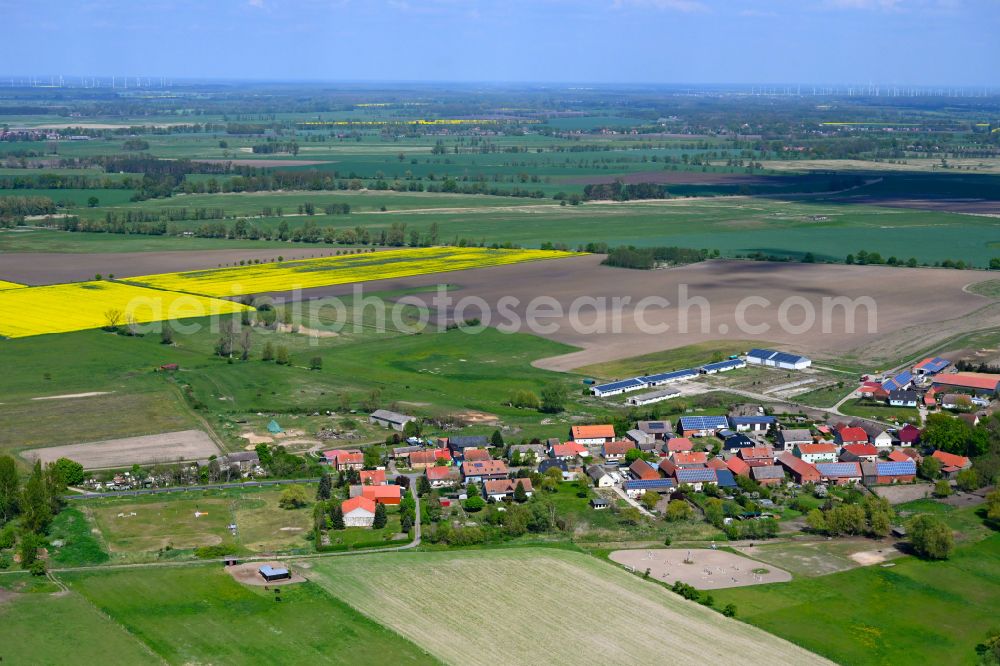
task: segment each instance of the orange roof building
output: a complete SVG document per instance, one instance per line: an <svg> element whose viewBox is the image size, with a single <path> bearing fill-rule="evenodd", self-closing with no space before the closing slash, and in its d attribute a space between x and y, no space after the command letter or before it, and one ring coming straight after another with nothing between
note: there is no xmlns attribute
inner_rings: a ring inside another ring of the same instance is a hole
<svg viewBox="0 0 1000 666"><path fill-rule="evenodd" d="M366 498L375 502L390 505L398 505L401 501L401 494L402 488L398 485L391 484L380 486L362 486L362 497Z"/></svg>
<svg viewBox="0 0 1000 666"><path fill-rule="evenodd" d="M609 424L602 424L600 425L580 425L571 427L571 439L575 441L586 443L602 443L616 439L615 436L614 426Z"/></svg>

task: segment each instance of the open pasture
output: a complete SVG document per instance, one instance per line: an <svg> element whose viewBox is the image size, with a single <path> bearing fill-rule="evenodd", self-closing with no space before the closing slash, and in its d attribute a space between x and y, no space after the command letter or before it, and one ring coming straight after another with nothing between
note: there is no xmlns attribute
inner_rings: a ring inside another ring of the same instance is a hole
<svg viewBox="0 0 1000 666"><path fill-rule="evenodd" d="M194 317L235 313L246 310L246 306L233 302L186 294L180 294L113 282L92 281L76 283L0 291L0 310L9 314L0 323L0 335L11 338L93 329L108 325L108 311L118 310L118 324L125 324L130 319L137 324Z"/></svg>
<svg viewBox="0 0 1000 666"><path fill-rule="evenodd" d="M237 542L226 527L233 522L232 499L221 496L213 496L197 492L166 498L120 498L88 502L86 508L112 555L119 557L135 557L167 548L182 550L206 546L223 545L234 547Z"/></svg>
<svg viewBox="0 0 1000 666"><path fill-rule="evenodd" d="M34 449L22 452L22 456L29 460L40 460L44 463L52 462L62 457L69 458L83 465L85 469L102 469L140 464L144 465L203 459L219 453L218 445L204 432L197 429L165 433Z"/></svg>
<svg viewBox="0 0 1000 666"><path fill-rule="evenodd" d="M64 578L74 593L79 593L163 661L170 664L242 664L262 662L277 664L357 664L359 651L376 655L379 663L408 664L432 664L438 662L414 644L364 616L310 582L280 587L280 596L272 585L267 589L239 584L219 564L196 567L126 570L64 574ZM32 631L41 643L60 639L58 628L42 623ZM88 647L96 639L80 638Z"/></svg>
<svg viewBox="0 0 1000 666"><path fill-rule="evenodd" d="M445 662L459 664L532 663L541 660L549 664L603 663L608 664L677 663L725 661L740 653L742 664L818 664L826 661L795 646L694 603L589 556L560 550L538 549L509 549L447 553L403 553L311 561L307 577L369 616L400 632ZM462 618L453 617L458 608Z"/></svg>
<svg viewBox="0 0 1000 666"><path fill-rule="evenodd" d="M497 250L477 248L431 247L337 256L315 259L180 273L141 276L132 278L133 282L154 287L220 297L290 290L402 277L568 257L572 253L537 250Z"/></svg>

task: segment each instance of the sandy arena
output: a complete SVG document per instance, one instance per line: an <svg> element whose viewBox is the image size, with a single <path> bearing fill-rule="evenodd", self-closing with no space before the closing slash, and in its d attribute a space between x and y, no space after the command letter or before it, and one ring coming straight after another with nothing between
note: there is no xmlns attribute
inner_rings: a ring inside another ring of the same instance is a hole
<svg viewBox="0 0 1000 666"><path fill-rule="evenodd" d="M258 571L261 566L268 565L275 568L288 568L288 564L280 561L273 561L263 562L255 561L226 567L225 569L236 581L246 585L275 587L279 588L285 585L307 582L306 578L299 574L295 568L290 568L291 578L278 581L265 581Z"/></svg>
<svg viewBox="0 0 1000 666"><path fill-rule="evenodd" d="M788 572L742 556L722 551L707 549L662 549L650 550L639 549L613 551L609 559L642 574L649 568L651 578L670 584L680 581L701 590L720 589L790 581L793 577ZM685 562L690 555L691 564Z"/></svg>
<svg viewBox="0 0 1000 666"><path fill-rule="evenodd" d="M62 457L69 458L82 464L85 469L102 469L132 465L187 461L206 458L220 453L216 444L205 432L198 430L181 431L52 447L38 448L25 451L20 455L31 462L38 458L44 463L52 462Z"/></svg>

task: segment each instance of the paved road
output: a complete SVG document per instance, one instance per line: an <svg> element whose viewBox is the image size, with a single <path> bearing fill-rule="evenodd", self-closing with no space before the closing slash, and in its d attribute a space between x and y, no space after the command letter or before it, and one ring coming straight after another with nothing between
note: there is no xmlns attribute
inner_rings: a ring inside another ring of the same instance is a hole
<svg viewBox="0 0 1000 666"><path fill-rule="evenodd" d="M637 501L629 497L625 491L617 485L610 488L621 498L629 504L639 510L645 516L655 519L655 516Z"/></svg>

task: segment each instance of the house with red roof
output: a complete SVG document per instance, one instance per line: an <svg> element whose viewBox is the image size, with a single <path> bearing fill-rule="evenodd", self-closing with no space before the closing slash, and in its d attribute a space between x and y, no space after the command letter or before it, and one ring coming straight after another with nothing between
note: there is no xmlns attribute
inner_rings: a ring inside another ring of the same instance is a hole
<svg viewBox="0 0 1000 666"><path fill-rule="evenodd" d="M323 453L324 458L327 463L333 466L339 471L344 471L352 469L361 470L364 466L364 456L362 452L358 451L338 450L327 451Z"/></svg>
<svg viewBox="0 0 1000 666"><path fill-rule="evenodd" d="M448 466L432 466L425 469L425 474L432 488L439 488L447 486L454 485L457 480L457 476L454 472L453 468Z"/></svg>
<svg viewBox="0 0 1000 666"><path fill-rule="evenodd" d="M628 451L636 447L635 442L628 440L619 440L605 443L602 448L602 455L607 462L612 463L620 462L624 458Z"/></svg>
<svg viewBox="0 0 1000 666"><path fill-rule="evenodd" d="M560 460L567 461L572 460L578 457L591 457L588 448L582 443L574 441L564 442L566 443L553 444L549 450L550 457Z"/></svg>
<svg viewBox="0 0 1000 666"><path fill-rule="evenodd" d="M798 444L793 448L793 454L808 463L815 464L825 462L835 462L837 459L837 449L833 444L827 443L816 443L812 444ZM864 437L863 441L867 444L867 435L864 435L864 430L859 429Z"/></svg>
<svg viewBox="0 0 1000 666"><path fill-rule="evenodd" d="M986 373L968 372L960 372L956 373L940 374L933 377L933 387L939 390L943 388L948 390L961 389L979 395L995 396L998 392L998 386L1000 386L1000 375Z"/></svg>
<svg viewBox="0 0 1000 666"><path fill-rule="evenodd" d="M841 449L839 459L844 462L875 462L878 458L878 451L874 444L868 443L862 444L850 444L846 445Z"/></svg>
<svg viewBox="0 0 1000 666"><path fill-rule="evenodd" d="M517 479L508 479L488 480L483 482L484 497L490 500L497 502L507 499L513 499L517 486L520 485L524 488L526 494L529 498L533 493L531 480L527 478L519 478Z"/></svg>
<svg viewBox="0 0 1000 666"><path fill-rule="evenodd" d="M719 457L714 457L708 460L707 465L709 468L718 469L728 469L728 467L725 460Z"/></svg>
<svg viewBox="0 0 1000 666"><path fill-rule="evenodd" d="M750 467L747 463L737 456L732 456L725 461L727 467L734 475L745 476L750 476Z"/></svg>
<svg viewBox="0 0 1000 666"><path fill-rule="evenodd" d="M445 448L438 448L412 452L409 456L409 466L413 469L425 469L437 465L439 461L444 461L449 464L452 459L449 449ZM467 449L466 452L470 452L474 450L483 450L481 449Z"/></svg>
<svg viewBox="0 0 1000 666"><path fill-rule="evenodd" d="M396 505L400 504L402 495L402 490L401 486L393 484L378 486L362 486L362 492L361 496L377 503L389 505Z"/></svg>
<svg viewBox="0 0 1000 666"><path fill-rule="evenodd" d="M774 450L770 447L747 447L739 449L737 455L751 467L774 464Z"/></svg>
<svg viewBox="0 0 1000 666"><path fill-rule="evenodd" d="M641 459L636 459L628 469L629 475L636 480L652 480L660 478L656 468L646 461Z"/></svg>
<svg viewBox="0 0 1000 666"><path fill-rule="evenodd" d="M863 428L856 426L853 427L845 426L838 429L835 434L835 440L838 445L843 446L853 444L869 443L869 435Z"/></svg>
<svg viewBox="0 0 1000 666"><path fill-rule="evenodd" d="M694 446L690 439L686 437L674 437L669 439L668 439L662 448L662 456L668 456L675 452L693 451Z"/></svg>
<svg viewBox="0 0 1000 666"><path fill-rule="evenodd" d="M491 460L487 461L464 461L461 467L462 478L465 483L480 483L487 480L504 479L508 477L508 470L506 464L501 460Z"/></svg>
<svg viewBox="0 0 1000 666"><path fill-rule="evenodd" d="M616 436L613 425L607 424L602 424L598 425L582 425L572 426L570 432L570 440L587 445L601 445L614 440Z"/></svg>
<svg viewBox="0 0 1000 666"><path fill-rule="evenodd" d="M341 503L345 527L372 527L375 515L376 507L376 503L372 500L359 495L351 498Z"/></svg>
<svg viewBox="0 0 1000 666"><path fill-rule="evenodd" d="M492 456L487 449L466 449L464 452L464 461L476 461L491 460Z"/></svg>
<svg viewBox="0 0 1000 666"><path fill-rule="evenodd" d="M814 465L805 461L790 453L786 452L779 456L777 461L789 474L795 482L799 484L812 483L817 483L821 480L819 472Z"/></svg>
<svg viewBox="0 0 1000 666"><path fill-rule="evenodd" d="M669 458L678 468L693 467L699 467L707 465L708 455L705 451L684 451L672 453Z"/></svg>
<svg viewBox="0 0 1000 666"><path fill-rule="evenodd" d="M972 464L970 459L967 457L949 453L937 449L931 456L941 462L941 472L943 477L947 479L953 479L961 470L970 468Z"/></svg>
<svg viewBox="0 0 1000 666"><path fill-rule="evenodd" d="M384 469L380 469L376 470L363 470L359 472L361 485L386 485L387 481L386 474Z"/></svg>
<svg viewBox="0 0 1000 666"><path fill-rule="evenodd" d="M897 433L897 437L901 446L907 447L915 445L919 443L921 432L919 428L911 424L905 424Z"/></svg>

